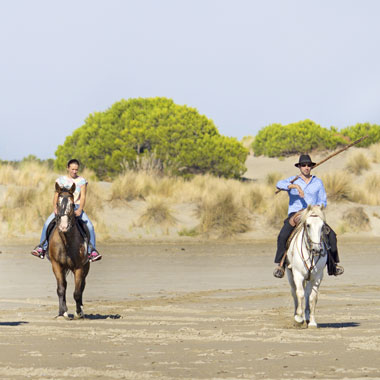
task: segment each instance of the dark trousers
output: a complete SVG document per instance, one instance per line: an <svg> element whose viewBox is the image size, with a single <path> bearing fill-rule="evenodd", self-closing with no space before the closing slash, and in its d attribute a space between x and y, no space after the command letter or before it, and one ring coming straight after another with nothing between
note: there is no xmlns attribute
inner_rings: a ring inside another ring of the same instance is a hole
<svg viewBox="0 0 380 380"><path fill-rule="evenodd" d="M276 263L280 263L282 258L286 251L287 247L287 241L295 227L294 227L289 223L289 219L295 214L291 212L285 220L282 228L278 236L277 243L277 250L274 262ZM328 260L327 264L328 270L328 274L330 275L335 273L335 267L339 260L338 252L337 247L337 240L336 233L329 227L330 231L328 235L328 240L330 246L328 250Z"/></svg>

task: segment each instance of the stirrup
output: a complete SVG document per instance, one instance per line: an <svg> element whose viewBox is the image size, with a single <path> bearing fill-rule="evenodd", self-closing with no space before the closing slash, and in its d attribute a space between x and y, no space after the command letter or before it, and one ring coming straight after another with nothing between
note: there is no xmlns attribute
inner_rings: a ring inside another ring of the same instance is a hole
<svg viewBox="0 0 380 380"><path fill-rule="evenodd" d="M334 275L336 276L341 275L344 273L344 268L342 266L338 265L336 265L335 271Z"/></svg>
<svg viewBox="0 0 380 380"><path fill-rule="evenodd" d="M90 262L92 262L96 261L101 260L102 256L96 249L93 249L91 253L88 256Z"/></svg>
<svg viewBox="0 0 380 380"><path fill-rule="evenodd" d="M46 252L42 247L38 245L38 246L35 247L31 253L33 256L38 257L41 259L44 259L45 255L45 251Z"/></svg>
<svg viewBox="0 0 380 380"><path fill-rule="evenodd" d="M285 273L285 271L283 267L279 266L277 266L274 271L273 274L274 277L279 278L283 278Z"/></svg>

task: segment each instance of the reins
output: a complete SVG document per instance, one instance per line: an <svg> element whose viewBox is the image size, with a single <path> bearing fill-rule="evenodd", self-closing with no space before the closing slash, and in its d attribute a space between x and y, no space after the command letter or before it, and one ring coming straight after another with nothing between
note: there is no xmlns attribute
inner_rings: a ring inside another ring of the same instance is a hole
<svg viewBox="0 0 380 380"><path fill-rule="evenodd" d="M325 256L327 252L327 247L326 238L324 230L325 224L322 228L321 234L321 238L319 242L313 242L307 230L306 225L306 219L302 227L301 250L300 255L304 265L308 273L306 280L309 280L312 271L315 267L320 259L320 258ZM305 259L303 248L304 243L309 253L308 257ZM312 244L318 245L321 251L317 252L312 248ZM310 217L318 217L318 215L310 215ZM310 266L308 265L307 260L310 260ZM315 260L316 256L318 258Z"/></svg>

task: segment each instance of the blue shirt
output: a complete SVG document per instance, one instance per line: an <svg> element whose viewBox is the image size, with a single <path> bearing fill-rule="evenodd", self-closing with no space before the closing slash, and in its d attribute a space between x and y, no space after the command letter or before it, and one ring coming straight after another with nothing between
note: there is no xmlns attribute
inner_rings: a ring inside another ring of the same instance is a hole
<svg viewBox="0 0 380 380"><path fill-rule="evenodd" d="M288 187L296 176L292 176L284 180L279 181L276 186L278 189L287 191L289 195L289 203L288 214L299 211L305 208L309 205L324 205L326 208L327 202L327 198L325 189L322 181L318 177L313 176L308 184L300 177L293 183L299 185L304 192L304 198L300 197L297 189L288 189Z"/></svg>

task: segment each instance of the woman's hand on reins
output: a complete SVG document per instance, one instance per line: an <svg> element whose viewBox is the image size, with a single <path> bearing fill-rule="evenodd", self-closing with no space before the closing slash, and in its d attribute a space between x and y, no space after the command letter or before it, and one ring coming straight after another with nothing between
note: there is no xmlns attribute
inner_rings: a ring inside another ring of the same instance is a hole
<svg viewBox="0 0 380 380"><path fill-rule="evenodd" d="M82 213L82 209L78 208L79 209L75 210L75 215L78 217L80 217Z"/></svg>

